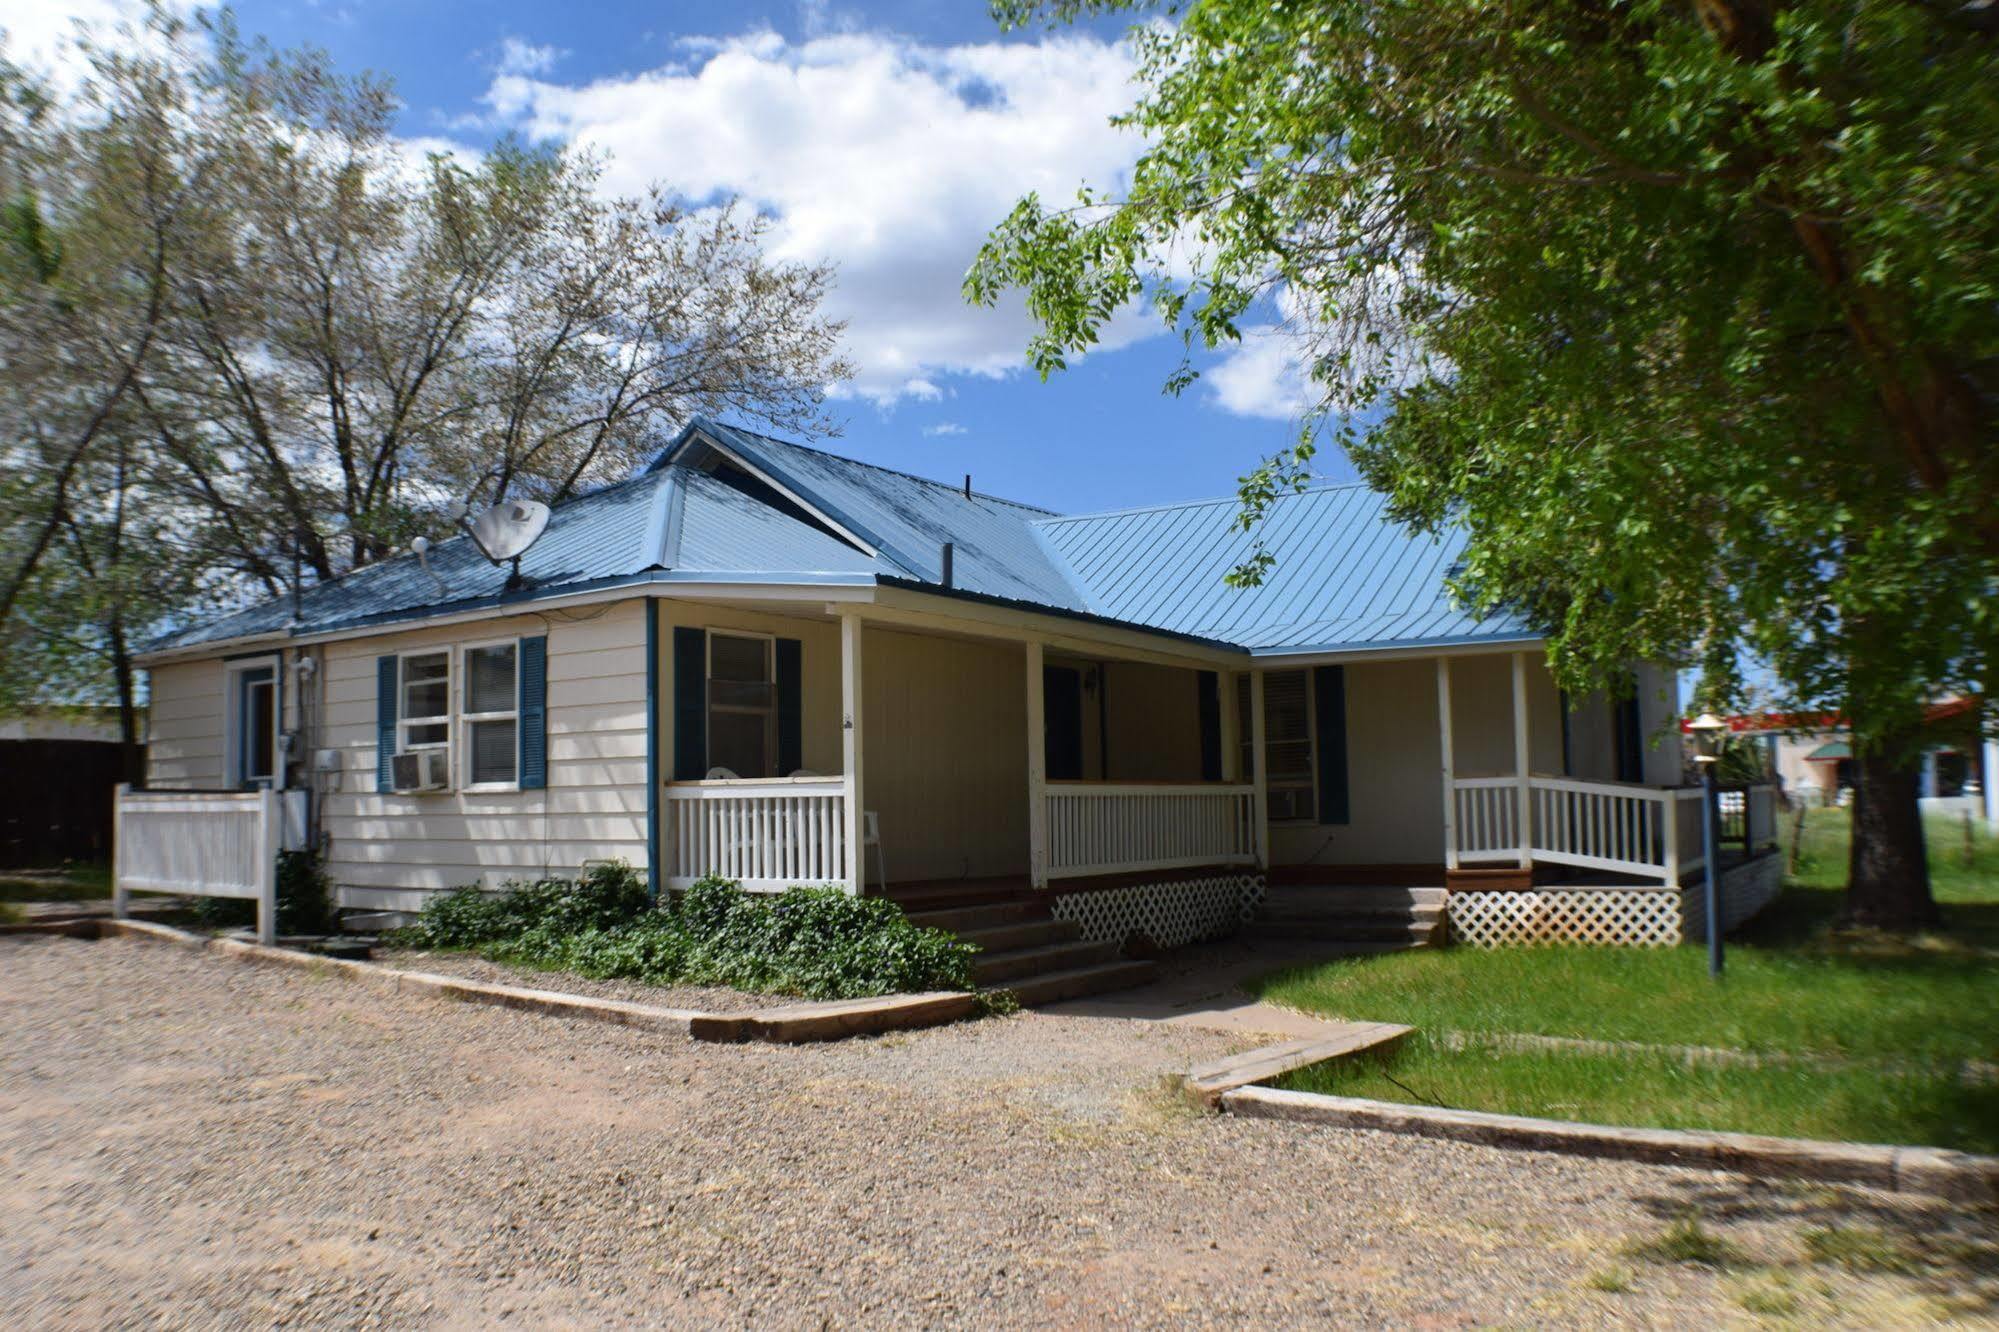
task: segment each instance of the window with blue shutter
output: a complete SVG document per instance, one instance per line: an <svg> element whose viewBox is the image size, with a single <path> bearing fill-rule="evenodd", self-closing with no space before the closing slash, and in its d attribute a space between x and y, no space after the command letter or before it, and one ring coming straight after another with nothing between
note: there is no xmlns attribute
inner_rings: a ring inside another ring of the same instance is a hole
<svg viewBox="0 0 1999 1332"><path fill-rule="evenodd" d="M1347 824L1351 818L1347 750L1347 722L1344 668L1340 666L1321 666L1313 669L1314 708L1318 786L1318 823L1323 824Z"/></svg>
<svg viewBox="0 0 1999 1332"><path fill-rule="evenodd" d="M707 770L706 721L706 685L707 655L706 632L699 628L676 626L673 635L673 779L677 781L702 780Z"/></svg>
<svg viewBox="0 0 1999 1332"><path fill-rule="evenodd" d="M1222 779L1221 708L1218 674L1210 670L1197 673L1197 706L1200 736L1200 762L1201 780L1211 782Z"/></svg>
<svg viewBox="0 0 1999 1332"><path fill-rule="evenodd" d="M547 637L540 636L520 639L518 659L518 695L519 723L518 784L521 789L543 789L547 784L546 739L546 673Z"/></svg>
<svg viewBox="0 0 1999 1332"><path fill-rule="evenodd" d="M399 685L398 657L392 654L377 657L377 702L378 758L376 789L379 794L393 792L393 760L397 750L397 697Z"/></svg>
<svg viewBox="0 0 1999 1332"><path fill-rule="evenodd" d="M786 776L802 768L802 642L796 639L778 638L774 642L777 746L776 775Z"/></svg>

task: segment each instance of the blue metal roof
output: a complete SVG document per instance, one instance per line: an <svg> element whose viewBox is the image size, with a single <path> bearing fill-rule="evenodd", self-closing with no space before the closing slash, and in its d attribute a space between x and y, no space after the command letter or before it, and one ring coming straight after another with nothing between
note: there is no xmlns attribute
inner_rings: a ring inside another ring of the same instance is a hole
<svg viewBox="0 0 1999 1332"><path fill-rule="evenodd" d="M1046 547L1062 561L1094 612L1114 619L1230 642L1255 652L1341 651L1532 638L1539 635L1514 616L1479 619L1456 605L1444 584L1463 547L1462 532L1437 539L1419 536L1388 517L1385 497L1363 485L1345 485L1280 497L1253 534L1237 530L1238 500L1227 499L1043 520L1034 525ZM1225 575L1249 557L1259 541L1276 559L1261 586L1239 589L1225 583Z"/></svg>
<svg viewBox="0 0 1999 1332"><path fill-rule="evenodd" d="M1444 582L1463 540L1419 538L1387 518L1383 499L1363 486L1333 487L1281 498L1256 536L1235 531L1235 499L1069 517L699 419L642 474L556 506L546 532L521 560L525 587L507 590L508 570L493 566L461 535L432 547L427 574L413 556L397 557L304 591L296 613L286 596L167 634L148 645L153 651L276 633L304 634L532 601L541 597L633 582L685 580L937 586L943 542L954 544L953 592L1103 619L1263 653L1354 650L1531 639L1534 631L1510 616L1478 621L1452 603ZM1277 560L1264 586L1238 591L1222 581L1259 539Z"/></svg>

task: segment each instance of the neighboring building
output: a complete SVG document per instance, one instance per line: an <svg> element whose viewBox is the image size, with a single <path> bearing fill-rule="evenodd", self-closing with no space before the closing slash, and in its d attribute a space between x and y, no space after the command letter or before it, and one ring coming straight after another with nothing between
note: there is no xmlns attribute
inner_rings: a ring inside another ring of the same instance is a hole
<svg viewBox="0 0 1999 1332"><path fill-rule="evenodd" d="M1944 700L1929 707L1925 723L1928 739L1921 766L1920 796L1923 807L1930 812L1973 812L1999 824L1999 792L1993 791L1990 777L1999 765L1999 745L1982 737L1980 728L1981 700L1963 697ZM1733 733L1763 736L1768 742L1771 768L1778 778L1787 799L1817 805L1845 804L1854 784L1850 729L1839 715L1763 713L1730 717Z"/></svg>
<svg viewBox="0 0 1999 1332"><path fill-rule="evenodd" d="M110 855L113 791L124 775L119 714L115 707L73 706L39 706L0 715L0 868L46 868L70 861L102 862Z"/></svg>
<svg viewBox="0 0 1999 1332"><path fill-rule="evenodd" d="M1387 519L1383 498L1363 486L1329 486L1280 499L1259 534L1277 560L1264 586L1234 591L1222 579L1251 549L1231 499L1069 517L699 420L640 475L561 505L511 581L461 537L306 591L297 607L276 601L187 628L151 646L154 784L205 787L268 783L309 793L327 868L345 906L411 910L432 891L577 870L594 859L625 858L667 889L719 871L759 889L830 880L911 898L969 882L1116 895L1137 913L1196 898L1236 915L1264 881L1436 883L1530 863L1677 885L1699 842L1680 797L1674 672L1641 665L1633 698L1564 701L1545 667L1543 635L1512 615L1479 620L1456 606L1444 585L1462 541L1418 537Z"/></svg>

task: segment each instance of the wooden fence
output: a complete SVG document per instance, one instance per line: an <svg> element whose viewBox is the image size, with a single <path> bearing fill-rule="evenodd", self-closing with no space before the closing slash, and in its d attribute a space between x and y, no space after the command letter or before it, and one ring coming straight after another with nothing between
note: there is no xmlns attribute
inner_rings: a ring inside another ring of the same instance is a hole
<svg viewBox="0 0 1999 1332"><path fill-rule="evenodd" d="M276 791L135 791L124 785L117 787L114 811L113 887L115 915L126 916L131 890L244 899L256 902L258 940L273 943L276 930L276 859L281 840L281 797Z"/></svg>

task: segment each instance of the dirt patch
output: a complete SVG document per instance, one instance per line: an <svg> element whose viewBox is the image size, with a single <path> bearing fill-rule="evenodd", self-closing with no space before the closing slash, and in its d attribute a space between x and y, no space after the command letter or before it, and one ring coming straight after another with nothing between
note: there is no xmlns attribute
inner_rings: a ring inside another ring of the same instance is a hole
<svg viewBox="0 0 1999 1332"><path fill-rule="evenodd" d="M6 938L0 951L0 1307L20 1326L269 1324L421 1327L524 1325L1024 1326L1241 1324L1730 1325L1779 1305L1806 1322L1898 1323L1999 1312L1992 1214L1898 1196L1753 1184L1731 1176L1190 1114L1156 1092L1160 1075L1234 1050L1241 1038L1152 1023L1029 1014L817 1047L709 1046L668 1034L399 994L137 942ZM1731 1268L1628 1257L1690 1213L1742 1258ZM1854 1251L1807 1239L1836 1225L1860 1227L1896 1267L1827 1260Z"/></svg>

